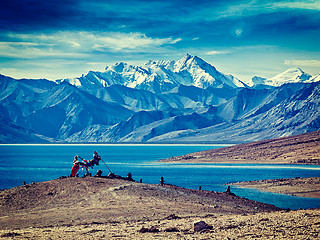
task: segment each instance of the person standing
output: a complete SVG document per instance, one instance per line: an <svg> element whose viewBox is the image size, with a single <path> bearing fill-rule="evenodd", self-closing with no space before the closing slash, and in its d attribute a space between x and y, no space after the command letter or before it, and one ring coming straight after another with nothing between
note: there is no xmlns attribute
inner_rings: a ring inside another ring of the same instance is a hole
<svg viewBox="0 0 320 240"><path fill-rule="evenodd" d="M97 165L99 165L99 160L100 162L101 158L96 151L94 151L92 163L92 166Z"/></svg>
<svg viewBox="0 0 320 240"><path fill-rule="evenodd" d="M80 167L79 164L80 166L80 162L78 160L78 156L76 156L74 157L73 166L71 171L71 175L69 176L74 177L75 177Z"/></svg>

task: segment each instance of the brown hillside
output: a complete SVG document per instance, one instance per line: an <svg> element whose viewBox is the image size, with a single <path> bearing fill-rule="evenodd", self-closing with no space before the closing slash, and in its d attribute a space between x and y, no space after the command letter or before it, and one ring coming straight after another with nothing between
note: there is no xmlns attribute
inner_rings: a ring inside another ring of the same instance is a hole
<svg viewBox="0 0 320 240"><path fill-rule="evenodd" d="M116 179L111 179L89 177L85 178L72 178L60 179L32 184L4 190L0 191L0 229L16 227L16 228L36 226L38 227L82 224L153 220L159 220L171 215L176 215L181 217L200 216L204 216L210 214L232 214L265 212L274 211L279 209L271 205L261 203L230 195L226 193L218 193L206 191L191 190L169 185L160 186L133 182Z"/></svg>
<svg viewBox="0 0 320 240"><path fill-rule="evenodd" d="M187 155L169 158L161 161L168 162L202 163L241 163L264 164L307 164L320 165L320 131L319 131L293 136L275 139L236 145L229 147L222 148L193 153Z"/></svg>
<svg viewBox="0 0 320 240"><path fill-rule="evenodd" d="M219 193L186 189L170 185L158 186L115 179L89 178L70 178L32 184L0 191L0 239L7 239L164 239L268 239L272 238L281 239L316 239L320 237L319 210L281 211L276 207L242 198L225 193ZM202 220L209 224L209 228L198 232L193 229L194 222Z"/></svg>

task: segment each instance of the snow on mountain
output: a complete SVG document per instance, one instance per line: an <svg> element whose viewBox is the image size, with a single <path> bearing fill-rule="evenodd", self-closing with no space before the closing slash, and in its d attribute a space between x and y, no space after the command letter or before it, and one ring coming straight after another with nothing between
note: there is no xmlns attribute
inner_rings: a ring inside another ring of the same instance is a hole
<svg viewBox="0 0 320 240"><path fill-rule="evenodd" d="M144 65L152 69L162 69L162 73L165 69L171 72L171 76L173 76L176 81L174 82L180 85L195 86L201 88L206 88L210 86L220 88L226 85L234 88L239 87L245 87L246 85L238 79L230 75L226 75L216 70L216 68L203 60L197 56L193 56L186 54L183 58L177 61L150 61ZM168 76L168 74L165 75Z"/></svg>
<svg viewBox="0 0 320 240"><path fill-rule="evenodd" d="M266 80L266 85L279 86L287 83L291 83L304 82L311 78L311 75L308 74L304 72L299 68L290 68L284 72L277 75L271 78Z"/></svg>
<svg viewBox="0 0 320 240"><path fill-rule="evenodd" d="M57 83L67 82L79 88L88 89L96 89L102 87L107 87L113 85L120 84L124 84L125 79L122 78L117 72L113 71L100 72L96 71L89 71L85 76L84 73L81 77L77 78L71 78L60 80L56 80Z"/></svg>
<svg viewBox="0 0 320 240"><path fill-rule="evenodd" d="M50 142L54 141L77 142L126 142L167 141L244 142L291 135L320 129L320 75L312 77L298 68L288 70L270 79L256 77L252 79L254 86L249 88L235 77L221 73L213 66L198 57L187 55L177 61L149 61L142 66L133 66L122 62L106 67L104 72L91 71L81 77L54 81L25 79L18 80L0 75L0 142Z"/></svg>
<svg viewBox="0 0 320 240"><path fill-rule="evenodd" d="M78 78L59 80L56 82L60 83L65 81L80 88L89 89L95 89L98 87L106 87L114 85L121 85L132 88L150 91L157 93L171 90L175 87L182 85L191 86L195 86L201 88L213 87L220 88L227 86L235 88L240 87L244 87L248 86L232 75L226 75L216 70L216 68L198 57L186 54L183 58L177 61L149 61L142 66L134 66L121 62L111 66L107 66L104 72L96 72L90 71L89 73Z"/></svg>
<svg viewBox="0 0 320 240"><path fill-rule="evenodd" d="M273 77L269 78L253 77L252 81L254 85L261 85L276 86L280 86L284 84L293 83L303 83L314 82L316 81L312 76L307 73L306 73L299 68L291 68Z"/></svg>
<svg viewBox="0 0 320 240"><path fill-rule="evenodd" d="M312 83L313 82L319 82L320 80L320 74L317 75L311 78L304 82Z"/></svg>

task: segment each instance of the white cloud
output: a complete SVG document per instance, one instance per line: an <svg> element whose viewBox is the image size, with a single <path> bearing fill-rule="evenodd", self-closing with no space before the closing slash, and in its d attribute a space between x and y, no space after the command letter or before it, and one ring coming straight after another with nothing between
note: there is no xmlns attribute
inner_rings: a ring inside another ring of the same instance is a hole
<svg viewBox="0 0 320 240"><path fill-rule="evenodd" d="M112 64L116 61L121 60L139 61L141 56L169 53L173 51L168 47L182 40L181 38L152 38L140 33L100 32L76 31L62 31L44 34L38 33L23 34L9 33L0 33L0 38L6 41L0 41L0 58L5 59L0 62L1 74L19 78L43 78L54 79L78 76L89 70L103 70L107 64ZM10 61L5 60L10 58Z"/></svg>
<svg viewBox="0 0 320 240"><path fill-rule="evenodd" d="M289 66L293 66L304 67L302 66L311 67L320 67L320 60L286 60L285 59L284 64Z"/></svg>
<svg viewBox="0 0 320 240"><path fill-rule="evenodd" d="M178 42L182 41L182 38L178 38L176 39L171 41L170 44L174 44Z"/></svg>
<svg viewBox="0 0 320 240"><path fill-rule="evenodd" d="M32 33L34 34L18 34L10 33L5 35L5 37L13 41L0 42L0 56L22 58L28 58L28 59L47 56L50 57L56 56L65 57L69 56L76 57L84 57L84 55L89 56L98 52L108 53L109 52L145 52L176 43L183 40L180 38L174 39L170 37L168 38L152 38L140 33L100 32L97 33L93 32L79 31L75 32L69 31L62 31L45 34Z"/></svg>
<svg viewBox="0 0 320 240"><path fill-rule="evenodd" d="M16 43L8 42L0 42L0 55L1 57L5 57L21 59L29 59L45 57L83 57L83 54L72 52L62 51L62 49L55 49L50 45L39 44L35 43L31 43L15 42Z"/></svg>
<svg viewBox="0 0 320 240"><path fill-rule="evenodd" d="M0 72L2 73L3 72L14 72L19 71L15 68L0 68Z"/></svg>
<svg viewBox="0 0 320 240"><path fill-rule="evenodd" d="M231 52L227 51L218 51L212 50L214 51L209 51L205 53L208 55L214 55L227 54Z"/></svg>
<svg viewBox="0 0 320 240"><path fill-rule="evenodd" d="M317 0L289 1L263 1L253 0L245 3L239 4L230 5L226 10L219 12L218 18L232 17L236 16L253 15L257 15L266 12L272 12L277 11L283 9L297 9L316 10L320 10L320 2Z"/></svg>
<svg viewBox="0 0 320 240"><path fill-rule="evenodd" d="M301 9L316 10L320 10L320 2L317 0L305 0L303 1L299 1L281 2L276 2L271 5L275 8L286 8Z"/></svg>

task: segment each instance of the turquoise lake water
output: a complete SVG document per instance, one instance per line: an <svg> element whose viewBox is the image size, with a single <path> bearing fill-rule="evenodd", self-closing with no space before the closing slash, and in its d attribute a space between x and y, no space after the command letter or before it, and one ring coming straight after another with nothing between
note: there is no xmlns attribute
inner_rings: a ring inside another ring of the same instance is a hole
<svg viewBox="0 0 320 240"><path fill-rule="evenodd" d="M174 156L221 147L223 145L124 145L117 145L0 145L0 189L9 188L22 185L25 180L27 183L45 181L55 179L61 176L68 176L70 173L74 156L78 155L87 160L91 159L95 149L99 154L112 172L118 175L125 176L130 172L136 181L142 180L143 182L155 184L159 183L160 177L164 177L165 182L187 188L198 189L200 185L203 190L218 191L226 191L226 183L242 181L285 178L304 177L315 177L320 176L320 166L300 165L268 165L246 164L190 164L176 163L172 164L159 162L158 160ZM232 186L230 190L239 196L262 202L269 203L284 208L297 209L301 208L303 209L320 207L320 199L295 197L281 194L266 193L251 189L245 189L237 188ZM101 161L99 166L96 166L89 171L94 175L99 168L103 171L103 175L107 175L109 171ZM80 176L86 172L79 169Z"/></svg>

